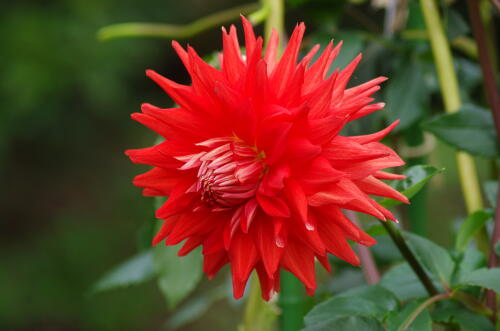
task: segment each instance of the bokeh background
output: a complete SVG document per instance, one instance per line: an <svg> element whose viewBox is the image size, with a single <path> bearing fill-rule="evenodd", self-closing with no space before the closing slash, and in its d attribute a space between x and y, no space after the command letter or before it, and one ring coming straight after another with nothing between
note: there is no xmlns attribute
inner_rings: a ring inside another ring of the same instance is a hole
<svg viewBox="0 0 500 331"><path fill-rule="evenodd" d="M144 74L145 69L152 68L177 81L188 83L188 77L166 39L128 38L99 43L95 35L99 28L112 23L135 21L186 23L205 15L244 2L224 0L15 0L0 3L0 184L0 330L160 330L171 315L154 281L134 287L91 295L88 289L107 271L145 247L138 234L154 217L152 200L141 196L140 191L131 185L131 178L145 169L130 163L123 153L127 149L148 146L156 139L153 133L134 122L128 117L146 101L166 107L172 102ZM294 0L287 3L287 27L289 32L297 20L304 20L308 26L306 46L318 41L325 45L332 38L345 40L345 48L337 65L343 66L360 51L365 51L365 58L355 75L354 82L396 71L401 57L392 56L390 50L382 49L376 38L367 38L364 32L382 39L384 10L366 1ZM465 214L451 148L437 141L428 163L448 170L434 179L428 190L430 237L443 245L449 244L456 219ZM241 304L222 299L198 320L183 326L181 330L234 330L241 316ZM442 111L439 99L431 94L437 88L428 47L424 43L416 54L427 65L424 78L430 90L426 113ZM467 85L469 95L476 96L480 78L479 66L462 54L461 85ZM188 40L202 54L209 54L221 46L219 29L215 28ZM356 130L367 131L380 127L388 118L377 115L364 121ZM479 159L480 174L483 179L489 176L489 163ZM464 9L460 3L452 6L459 15ZM215 283L225 283L223 274Z"/></svg>

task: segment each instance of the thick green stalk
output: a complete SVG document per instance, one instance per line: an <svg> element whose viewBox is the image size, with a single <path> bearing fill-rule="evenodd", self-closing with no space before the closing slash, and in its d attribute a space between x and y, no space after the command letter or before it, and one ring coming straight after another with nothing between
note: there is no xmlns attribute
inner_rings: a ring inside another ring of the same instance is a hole
<svg viewBox="0 0 500 331"><path fill-rule="evenodd" d="M253 273L251 280L251 283L249 293L246 304L245 309L243 322L238 329L238 331L272 331L274 328L274 323L277 318L277 308L274 304L266 302L261 299L261 289L259 285L257 274Z"/></svg>
<svg viewBox="0 0 500 331"><path fill-rule="evenodd" d="M281 323L281 331L297 331L303 329L303 317L305 313L305 296L303 284L292 274L288 272L282 271L281 274L281 291L279 299L279 304L282 310Z"/></svg>
<svg viewBox="0 0 500 331"><path fill-rule="evenodd" d="M268 8L268 14L265 23L264 30L265 40L268 41L270 36L273 29L275 29L281 39L285 37L284 20L285 9L284 8L284 0L261 0L263 8Z"/></svg>
<svg viewBox="0 0 500 331"><path fill-rule="evenodd" d="M446 112L451 113L458 111L461 105L461 102L456 73L454 69L452 57L448 41L445 34L438 9L435 0L420 0L421 7L429 36L441 90L441 92ZM467 212L471 213L483 208L481 193L474 159L468 154L459 150L456 155L459 176ZM484 252L488 252L488 236L484 227L476 239L478 247Z"/></svg>

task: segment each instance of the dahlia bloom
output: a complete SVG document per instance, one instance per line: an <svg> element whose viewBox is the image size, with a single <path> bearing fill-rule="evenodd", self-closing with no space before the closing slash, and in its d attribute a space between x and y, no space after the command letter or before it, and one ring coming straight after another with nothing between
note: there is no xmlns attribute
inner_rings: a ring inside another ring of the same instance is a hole
<svg viewBox="0 0 500 331"><path fill-rule="evenodd" d="M349 122L383 108L384 103L373 103L371 96L386 78L380 77L355 87L347 88L348 81L361 58L361 54L342 70L337 70L328 77L327 72L340 49L341 43L334 47L331 42L314 63L309 64L319 48L318 44L298 62L298 55L305 28L304 23L297 25L282 56L278 58L278 35L273 33L264 52L262 37L256 38L250 23L243 17L246 55L241 53L235 27L222 31L223 50L220 56L220 71L205 63L191 47L184 49L174 40L173 46L191 76L191 86L178 84L150 70L146 73L177 103L177 108L161 109L149 104L142 105L142 113L133 113L132 118L164 137L165 141L153 147L126 151L132 162L154 166L151 170L134 178L134 184L144 189L144 195L170 197L155 214L165 222L153 241L154 246L166 239L166 245L175 245L185 240L178 254L184 256L201 244L204 257L204 271L210 279L226 264L230 263L235 299L242 296L251 271L255 269L260 280L263 298L267 300L279 287L280 268L288 270L301 280L309 294L314 293L316 286L314 267L316 259L329 271L328 253L356 266L361 263L347 240L370 246L376 241L355 225L343 214L342 209L362 212L383 220L396 220L391 213L372 199L370 194L408 202L407 198L380 180L404 178L381 170L405 164L398 155L379 141L393 129L397 122L374 134L347 137L339 135L342 128Z"/></svg>

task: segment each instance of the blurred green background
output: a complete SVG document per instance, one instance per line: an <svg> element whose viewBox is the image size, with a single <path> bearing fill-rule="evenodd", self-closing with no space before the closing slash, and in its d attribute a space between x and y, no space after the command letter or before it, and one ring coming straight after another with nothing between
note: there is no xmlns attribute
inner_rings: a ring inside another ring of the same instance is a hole
<svg viewBox="0 0 500 331"><path fill-rule="evenodd" d="M177 81L188 83L188 77L166 39L122 39L101 43L96 38L97 29L108 24L131 21L186 23L205 15L244 2L224 0L120 0L19 0L2 2L0 6L1 63L0 102L0 211L0 330L157 330L162 328L170 315L155 283L90 296L89 288L104 273L138 251L138 230L153 219L152 199L141 197L140 191L132 186L131 178L145 169L131 164L123 153L126 149L148 146L155 140L154 134L131 120L129 116L145 101L165 107L172 101L143 74L145 69L152 68ZM360 81L380 74L370 62L373 43L352 32L373 29L372 34L382 33L383 11L367 4L359 6L349 4L339 12L339 1L318 1L290 1L287 21L289 29L299 20L304 20L308 27L306 44L319 41L324 44L332 37L346 40L344 55L347 59L362 50L368 51L354 79ZM430 187L430 237L440 243L449 244L454 219L465 214L457 179L452 149L438 142L428 163L447 168L446 173L437 177ZM241 315L241 306L223 301L217 304L200 320L185 326L182 330L234 330ZM221 47L217 28L189 40L201 54L208 54ZM488 164L480 162L481 178L488 177ZM380 125L384 118L379 116L367 120ZM392 57L386 57L384 65L391 70ZM217 282L224 282L224 276L219 276ZM475 63L474 72L480 72Z"/></svg>

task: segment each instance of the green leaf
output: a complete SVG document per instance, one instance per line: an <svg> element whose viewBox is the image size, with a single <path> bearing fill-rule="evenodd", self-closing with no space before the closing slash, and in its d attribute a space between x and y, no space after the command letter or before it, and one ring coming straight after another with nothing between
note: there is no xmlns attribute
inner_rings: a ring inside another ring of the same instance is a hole
<svg viewBox="0 0 500 331"><path fill-rule="evenodd" d="M170 330L175 330L201 317L210 307L214 303L219 300L226 298L226 286L224 285L210 289L210 290L195 296L190 300L185 303L170 316L166 324Z"/></svg>
<svg viewBox="0 0 500 331"><path fill-rule="evenodd" d="M468 25L459 12L450 8L447 10L446 21L446 25L447 35L449 40L453 40L454 38L468 34L470 30Z"/></svg>
<svg viewBox="0 0 500 331"><path fill-rule="evenodd" d="M365 232L371 236L379 236L386 235L388 234L384 226L378 224L376 225L372 225L365 229Z"/></svg>
<svg viewBox="0 0 500 331"><path fill-rule="evenodd" d="M398 301L394 294L388 290L381 286L377 285L366 285L353 288L338 294L335 298L350 297L363 297L363 299L374 302L381 308L387 310L395 310L398 306Z"/></svg>
<svg viewBox="0 0 500 331"><path fill-rule="evenodd" d="M428 165L416 165L407 169L403 174L408 177L402 181L397 181L394 185L395 188L403 194L410 199L421 190L428 181L434 176L444 170L442 167L441 169ZM402 203L399 201L387 198L384 198L380 203L382 206L387 207L397 205Z"/></svg>
<svg viewBox="0 0 500 331"><path fill-rule="evenodd" d="M500 294L500 268L493 268L489 269L483 268L474 271L465 276L461 281L461 285L466 285L479 286L485 288L491 289Z"/></svg>
<svg viewBox="0 0 500 331"><path fill-rule="evenodd" d="M447 114L440 115L422 124L424 129L428 130L440 139L449 144L456 149L465 151L475 155L490 157L497 157L499 153L493 121L491 113L484 109L471 105L464 105L457 113Z"/></svg>
<svg viewBox="0 0 500 331"><path fill-rule="evenodd" d="M498 257L499 256L500 258L500 241L498 241L495 245L495 251Z"/></svg>
<svg viewBox="0 0 500 331"><path fill-rule="evenodd" d="M418 259L426 269L444 284L450 284L454 270L455 264L449 253L444 248L425 238L411 233L406 232L405 236L411 249Z"/></svg>
<svg viewBox="0 0 500 331"><path fill-rule="evenodd" d="M155 274L152 257L152 251L148 250L133 257L118 266L103 276L100 280L95 283L91 289L91 293L95 293L142 283L152 279Z"/></svg>
<svg viewBox="0 0 500 331"><path fill-rule="evenodd" d="M486 196L491 207L495 209L496 207L496 203L498 191L498 182L494 180L487 180L489 181L485 181L483 185Z"/></svg>
<svg viewBox="0 0 500 331"><path fill-rule="evenodd" d="M404 130L419 120L423 115L426 108L424 105L428 99L426 86L422 83L417 84L414 82L422 82L424 73L421 62L413 60L411 61L405 61L394 71L395 73L387 83L385 100L387 100L386 113L390 122L400 119L400 122L396 129L398 131Z"/></svg>
<svg viewBox="0 0 500 331"><path fill-rule="evenodd" d="M154 254L153 259L156 270L158 274L158 283L161 290L165 296L169 307L174 308L177 304L191 293L195 289L201 278L202 274L202 257L200 248L196 249L186 256L182 257L176 256L181 244L174 246L167 246L160 244L153 248Z"/></svg>
<svg viewBox="0 0 500 331"><path fill-rule="evenodd" d="M396 309L398 305L397 297L388 290L378 285L373 285L369 286L363 286L354 288L331 298L317 305L306 315L304 320L307 327L329 320L344 316L369 316L381 319L390 311Z"/></svg>
<svg viewBox="0 0 500 331"><path fill-rule="evenodd" d="M332 71L338 68L343 69L347 65L362 51L364 43L363 33L359 31L347 31L343 30L336 34L335 39L338 41L343 41L342 50L335 59L333 64L330 70ZM331 35L327 38L331 39Z"/></svg>
<svg viewBox="0 0 500 331"><path fill-rule="evenodd" d="M479 269L486 266L486 258L481 252L476 249L471 247L461 254L460 258L457 262L458 267L455 273L453 284L460 284L465 277L475 270Z"/></svg>
<svg viewBox="0 0 500 331"><path fill-rule="evenodd" d="M411 268L408 263L404 262L395 266L383 275L379 284L390 291L401 301L406 301L410 299L421 298L425 297L428 295L426 291Z"/></svg>
<svg viewBox="0 0 500 331"><path fill-rule="evenodd" d="M458 323L464 331L494 331L495 329L492 323L487 317L471 312L456 301L446 300L436 304L436 306L431 315L434 321L442 323Z"/></svg>
<svg viewBox="0 0 500 331"><path fill-rule="evenodd" d="M392 311L389 315L387 319L387 330L392 331L396 331L405 323L408 318L419 306L424 300L420 300L418 301L413 301L407 304L399 311ZM429 311L426 309L420 313L405 331L432 331L432 320Z"/></svg>
<svg viewBox="0 0 500 331"><path fill-rule="evenodd" d="M333 331L331 330L340 331L351 331L355 330L360 331L364 330L368 331L384 331L384 329L380 322L375 319L375 318L363 316L344 316L333 319L321 322L311 326L306 327L301 331Z"/></svg>
<svg viewBox="0 0 500 331"><path fill-rule="evenodd" d="M467 247L469 243L473 238L481 229L488 221L492 219L493 215L492 211L488 210L479 210L470 214L466 219L461 225L458 231L455 246L456 250L463 251Z"/></svg>

